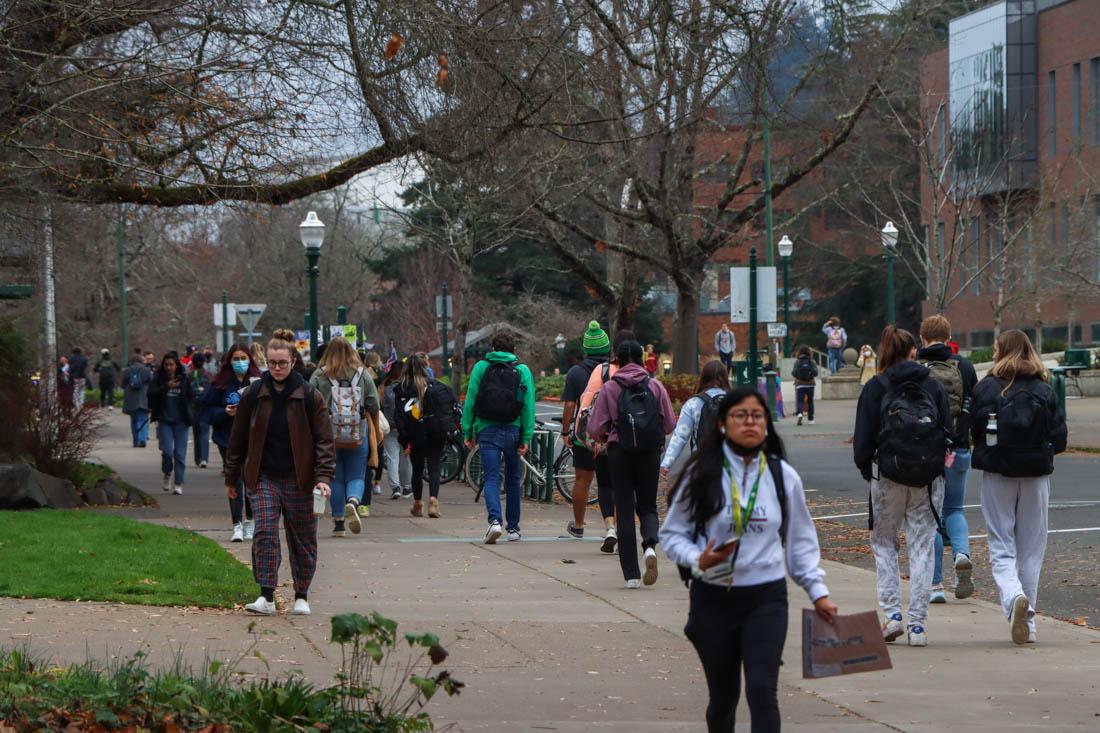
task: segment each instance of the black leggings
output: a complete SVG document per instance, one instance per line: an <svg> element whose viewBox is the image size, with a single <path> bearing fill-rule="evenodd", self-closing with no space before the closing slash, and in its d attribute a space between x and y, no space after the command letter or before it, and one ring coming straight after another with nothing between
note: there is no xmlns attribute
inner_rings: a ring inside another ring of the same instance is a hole
<svg viewBox="0 0 1100 733"><path fill-rule="evenodd" d="M100 392L100 404L101 408L105 408L109 406L113 405L114 381L113 379L100 378L99 382Z"/></svg>
<svg viewBox="0 0 1100 733"><path fill-rule="evenodd" d="M236 499L229 499L229 503L231 512L231 520L234 525L242 522L242 516L246 516L250 521L253 517L253 513L250 500L247 495L243 480L238 482ZM217 445L218 450L222 460L223 472L226 463L227 451L225 447Z"/></svg>
<svg viewBox="0 0 1100 733"><path fill-rule="evenodd" d="M444 445L444 438L428 437L411 444L410 458L412 465L412 471L411 484L414 500L422 501L425 463L427 464L429 491L430 497L438 497L440 485L441 463Z"/></svg>
<svg viewBox="0 0 1100 733"><path fill-rule="evenodd" d="M770 583L728 589L700 581L692 581L690 587L690 611L684 631L699 655L708 685L709 701L706 716L708 733L733 733L736 708L740 695L740 669L744 669L746 699L749 707L752 733L779 733L781 721L777 697L778 675L788 624L788 607L786 581L781 579Z"/></svg>
<svg viewBox="0 0 1100 733"><path fill-rule="evenodd" d="M609 466L615 501L620 567L626 580L641 578L634 518L637 512L641 528L641 542L643 550L657 545L659 522L657 506L657 497L661 452L657 450L639 453L623 451L617 444L611 444L608 451Z"/></svg>

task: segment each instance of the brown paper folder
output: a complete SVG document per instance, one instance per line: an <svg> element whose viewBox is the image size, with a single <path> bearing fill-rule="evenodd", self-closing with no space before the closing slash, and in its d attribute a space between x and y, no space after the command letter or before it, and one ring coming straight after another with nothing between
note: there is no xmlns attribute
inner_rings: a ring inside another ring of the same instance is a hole
<svg viewBox="0 0 1100 733"><path fill-rule="evenodd" d="M813 609L803 609L802 621L803 629L803 678L818 678L893 668L880 628L877 614L873 611L847 615L838 615L832 624L822 620Z"/></svg>

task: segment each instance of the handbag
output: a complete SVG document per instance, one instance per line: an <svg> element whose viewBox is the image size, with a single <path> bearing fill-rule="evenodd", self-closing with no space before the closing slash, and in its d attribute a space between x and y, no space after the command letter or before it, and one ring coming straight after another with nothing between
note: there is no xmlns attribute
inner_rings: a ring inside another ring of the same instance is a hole
<svg viewBox="0 0 1100 733"><path fill-rule="evenodd" d="M378 426L380 433L384 436L388 434L391 430L391 427L383 412L379 411L378 416Z"/></svg>

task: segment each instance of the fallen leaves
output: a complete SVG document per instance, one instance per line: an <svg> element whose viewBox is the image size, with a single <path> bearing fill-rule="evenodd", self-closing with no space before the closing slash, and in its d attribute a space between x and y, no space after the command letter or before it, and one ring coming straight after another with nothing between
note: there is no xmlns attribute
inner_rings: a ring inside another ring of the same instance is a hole
<svg viewBox="0 0 1100 733"><path fill-rule="evenodd" d="M387 60L391 60L396 57L396 56L404 45L404 39L398 32L393 32L387 42L384 51L384 58Z"/></svg>

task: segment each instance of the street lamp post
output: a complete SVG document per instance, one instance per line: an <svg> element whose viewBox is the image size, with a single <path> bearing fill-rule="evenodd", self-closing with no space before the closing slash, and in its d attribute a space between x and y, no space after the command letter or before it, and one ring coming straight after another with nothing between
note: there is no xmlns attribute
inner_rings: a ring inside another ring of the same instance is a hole
<svg viewBox="0 0 1100 733"><path fill-rule="evenodd" d="M785 359L791 357L790 335L791 331L789 306L790 296L789 273L789 262L793 252L793 241L785 234L777 245L782 264L784 294L783 301L783 315L785 327L784 342L783 346Z"/></svg>
<svg viewBox="0 0 1100 733"><path fill-rule="evenodd" d="M562 374L566 373L564 354L566 343L566 339L563 334L560 333L556 336L554 341L558 356L559 365L559 369Z"/></svg>
<svg viewBox="0 0 1100 733"><path fill-rule="evenodd" d="M896 320L895 287L894 262L898 238L898 231L893 222L888 221L881 231L882 243L885 253L887 268L887 297L888 301L887 320L889 325L895 324Z"/></svg>
<svg viewBox="0 0 1100 733"><path fill-rule="evenodd" d="M300 238L306 253L307 263L307 275L309 279L310 317L309 322L311 360L316 360L318 351L317 334L318 326L317 281L319 273L318 262L325 234L325 227L314 211L309 211L306 218L299 226Z"/></svg>

